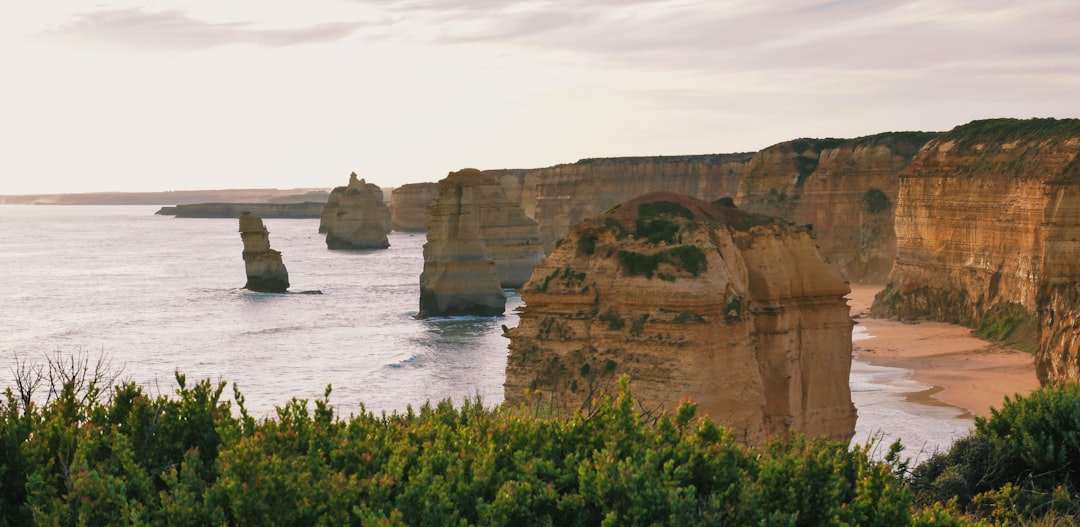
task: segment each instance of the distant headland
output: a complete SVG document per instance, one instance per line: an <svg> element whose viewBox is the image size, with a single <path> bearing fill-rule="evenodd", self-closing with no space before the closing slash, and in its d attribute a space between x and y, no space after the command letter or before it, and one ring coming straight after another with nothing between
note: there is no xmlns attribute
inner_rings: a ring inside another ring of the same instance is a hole
<svg viewBox="0 0 1080 527"><path fill-rule="evenodd" d="M278 203L325 202L329 195L330 188L296 188L294 189L235 189L213 190L190 190L155 192L109 192L50 194L0 195L0 204L69 205L157 205L166 206L205 203Z"/></svg>

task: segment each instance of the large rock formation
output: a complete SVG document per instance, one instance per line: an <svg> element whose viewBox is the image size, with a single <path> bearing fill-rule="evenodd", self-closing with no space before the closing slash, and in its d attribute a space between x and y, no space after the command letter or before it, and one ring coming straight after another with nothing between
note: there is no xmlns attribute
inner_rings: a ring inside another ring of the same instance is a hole
<svg viewBox="0 0 1080 527"><path fill-rule="evenodd" d="M239 229L243 243L243 256L247 278L245 288L257 292L284 293L289 286L288 272L282 261L280 252L270 248L268 231L264 225L262 219L247 212L241 212L239 216Z"/></svg>
<svg viewBox="0 0 1080 527"><path fill-rule="evenodd" d="M464 169L458 172L452 172L439 183L438 192L428 211L428 243L439 248L433 257L446 262L452 262L454 258L449 239L444 239L447 234L447 225L454 229L455 222L460 222L456 215L475 212L479 230L479 239L483 246L483 254L493 262L500 287L518 288L527 281L535 265L544 256L540 245L536 222L526 216L518 205L507 199L500 184L487 175L475 169ZM473 257L471 245L465 245L463 258L469 262ZM458 235L471 236L471 231L460 230ZM432 235L432 227L441 229ZM425 251L425 271L428 258Z"/></svg>
<svg viewBox="0 0 1080 527"><path fill-rule="evenodd" d="M518 327L509 331L510 345L504 394L508 404L541 403L570 411L587 405L600 390L613 394L616 377L628 374L636 398L648 411L673 410L687 396L716 421L734 428L749 444L793 430L845 440L853 435L856 415L848 386L851 355L851 322L844 297L850 290L837 271L823 262L808 229L776 219L669 193L652 193L629 201L578 224L569 235L536 269L520 293L525 303Z"/></svg>
<svg viewBox="0 0 1080 527"><path fill-rule="evenodd" d="M1077 374L1078 338L1076 287L1080 277L1080 120L1029 120L999 119L968 123L942 135L927 144L902 175L896 214L898 255L886 289L874 300L873 317L924 318L977 327L990 336L1009 337L1010 332L1023 331L1025 323L1034 326L1038 314L1038 348L1036 363L1041 381L1080 380Z"/></svg>
<svg viewBox="0 0 1080 527"><path fill-rule="evenodd" d="M402 232L422 232L426 231L427 211L437 192L437 182L405 184L392 190L390 207L391 215L391 223L393 231Z"/></svg>
<svg viewBox="0 0 1080 527"><path fill-rule="evenodd" d="M750 162L745 175L741 178L735 201L739 208L768 215L779 216L796 223L812 225L822 255L840 270L848 280L871 283L884 283L897 253L893 221L893 209L899 190L899 175L923 145L937 134L920 132L896 132L851 139L799 139L778 144L758 152Z"/></svg>
<svg viewBox="0 0 1080 527"><path fill-rule="evenodd" d="M389 248L387 233L391 231L390 214L384 200L383 191L377 185L369 184L352 172L348 186L337 187L332 190L321 215L320 232L326 232L326 244L329 249L335 250Z"/></svg>
<svg viewBox="0 0 1080 527"><path fill-rule="evenodd" d="M609 158L599 159L584 159L575 163L558 165L534 170L537 183L535 215L546 252L550 252L558 240L566 236L570 229L582 219L597 215L614 205L643 194L655 191L667 191L709 200L735 195L753 153L735 154Z"/></svg>
<svg viewBox="0 0 1080 527"><path fill-rule="evenodd" d="M438 183L438 191L428 213L427 240L423 248L424 266L420 279L420 309L417 317L460 315L476 315L487 316L503 314L505 307L505 300L494 260L489 255L481 228L484 205L490 197L485 191L493 182L474 169L466 169L449 175Z"/></svg>

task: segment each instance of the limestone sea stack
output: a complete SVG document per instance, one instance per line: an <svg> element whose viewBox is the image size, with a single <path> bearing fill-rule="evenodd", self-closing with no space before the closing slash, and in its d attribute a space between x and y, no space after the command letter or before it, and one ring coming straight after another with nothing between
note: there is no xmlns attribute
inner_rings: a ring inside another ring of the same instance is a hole
<svg viewBox="0 0 1080 527"><path fill-rule="evenodd" d="M282 261L280 252L270 248L269 233L260 217L253 215L248 212L241 212L239 218L239 229L243 243L243 256L247 278L245 288L255 292L285 293L289 286L288 272Z"/></svg>
<svg viewBox="0 0 1080 527"><path fill-rule="evenodd" d="M368 249L380 249L389 247L387 234L391 229L389 210L384 201L383 191L377 185L368 183L354 172L350 176L349 184L344 187L337 187L333 189L323 209L320 225L320 232L325 232L327 248L333 250Z"/></svg>
<svg viewBox="0 0 1080 527"><path fill-rule="evenodd" d="M465 315L493 316L504 313L506 300L498 275L495 262L488 254L481 227L484 203L489 196L483 191L483 181L491 181L474 169L467 169L451 173L438 183L437 193L428 210L427 239L423 249L424 267L420 277L420 306L418 317Z"/></svg>
<svg viewBox="0 0 1080 527"><path fill-rule="evenodd" d="M617 377L627 374L635 398L647 412L674 411L687 396L715 421L733 428L750 445L796 430L812 436L826 436L847 442L853 434L856 416L849 389L852 323L844 296L851 290L836 270L821 259L809 229L782 220L662 191L631 199L598 216L581 221L535 271L520 293L524 302L518 327L509 330L510 348L506 370L505 399L509 404L542 404L569 411L587 407L599 392L615 393Z"/></svg>
<svg viewBox="0 0 1080 527"><path fill-rule="evenodd" d="M994 119L967 123L928 142L901 176L895 219L898 254L885 289L874 300L872 316L945 321L977 328L981 336L1001 338L1022 349L1036 348L1036 369L1042 383L1080 379L1080 327L1078 313L1080 273L1080 119Z"/></svg>

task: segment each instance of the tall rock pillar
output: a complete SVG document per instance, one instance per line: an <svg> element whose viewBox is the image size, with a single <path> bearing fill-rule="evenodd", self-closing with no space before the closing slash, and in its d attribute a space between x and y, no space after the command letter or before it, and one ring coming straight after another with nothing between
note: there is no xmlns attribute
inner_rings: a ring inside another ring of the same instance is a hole
<svg viewBox="0 0 1080 527"><path fill-rule="evenodd" d="M239 219L239 229L244 246L243 253L247 278L245 288L257 292L284 293L289 286L288 273L286 268L282 261L280 252L270 248L269 233L260 217L253 215L248 212L241 212Z"/></svg>
<svg viewBox="0 0 1080 527"><path fill-rule="evenodd" d="M429 208L427 228L427 242L423 247L424 267L420 279L420 306L418 317L458 315L471 315L490 316L502 314L505 309L505 300L495 263L488 255L481 228L481 209L484 197L473 183L476 177L483 177L477 170L466 169L449 175L439 182L436 196Z"/></svg>

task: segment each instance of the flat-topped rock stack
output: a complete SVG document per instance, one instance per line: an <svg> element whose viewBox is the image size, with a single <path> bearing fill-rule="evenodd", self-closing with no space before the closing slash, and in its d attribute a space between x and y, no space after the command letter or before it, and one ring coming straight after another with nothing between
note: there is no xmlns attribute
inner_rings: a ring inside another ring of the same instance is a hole
<svg viewBox="0 0 1080 527"><path fill-rule="evenodd" d="M327 248L333 250L368 249L380 249L389 247L387 233L391 231L390 212L384 201L383 191L377 185L368 183L352 172L348 186L334 188L323 209L320 225L320 232L325 232Z"/></svg>
<svg viewBox="0 0 1080 527"><path fill-rule="evenodd" d="M845 296L851 290L837 271L822 260L808 229L777 219L670 193L652 193L624 202L603 214L582 221L538 267L520 293L524 302L518 327L509 330L510 346L504 391L507 404L539 404L570 411L588 406L599 391L615 394L617 377L628 375L635 398L647 411L674 411L685 396L699 404L699 411L736 430L739 437L752 444L793 431L845 440L853 436L856 414L848 386L851 356L851 322Z"/></svg>
<svg viewBox="0 0 1080 527"><path fill-rule="evenodd" d="M418 317L461 315L493 316L504 313L506 300L494 261L489 254L482 230L482 210L489 196L483 189L489 179L482 176L477 170L467 169L451 173L439 182L435 199L430 204L427 226L427 242L423 247L424 267L420 279L420 306Z"/></svg>
<svg viewBox="0 0 1080 527"><path fill-rule="evenodd" d="M248 212L241 212L239 218L239 230L243 243L243 257L247 279L245 288L257 292L285 293L289 286L288 272L282 261L281 253L270 248L269 233L260 217L253 215Z"/></svg>

